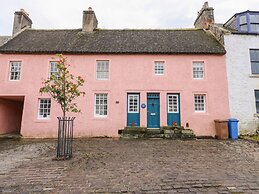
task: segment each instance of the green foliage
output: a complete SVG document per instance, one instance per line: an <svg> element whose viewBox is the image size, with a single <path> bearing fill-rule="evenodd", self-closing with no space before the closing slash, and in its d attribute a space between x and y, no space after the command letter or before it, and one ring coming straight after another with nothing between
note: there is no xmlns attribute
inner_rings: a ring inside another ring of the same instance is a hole
<svg viewBox="0 0 259 194"><path fill-rule="evenodd" d="M83 86L84 82L85 82L83 78L79 76L75 76L71 74L69 70L69 66L67 63L66 58L61 54L57 54L58 59L57 64L58 73L50 76L50 77L42 82L44 86L40 88L40 93L47 93L58 103L59 103L63 112L63 115L65 118L66 112L73 112L77 113L81 111L80 110L77 106L77 104L73 102L76 98L82 95L84 96L86 92L81 92L79 89L80 86Z"/></svg>

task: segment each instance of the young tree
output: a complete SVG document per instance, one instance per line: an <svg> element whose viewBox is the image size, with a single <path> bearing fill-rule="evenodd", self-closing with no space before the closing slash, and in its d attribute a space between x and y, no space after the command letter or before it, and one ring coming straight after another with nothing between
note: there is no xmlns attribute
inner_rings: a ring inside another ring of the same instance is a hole
<svg viewBox="0 0 259 194"><path fill-rule="evenodd" d="M66 59L62 54L58 54L57 57L58 57L57 66L57 73L52 75L47 79L42 82L44 86L40 88L40 93L48 93L61 107L63 114L63 118L65 118L67 112L73 112L77 113L81 111L80 110L77 105L74 101L76 98L82 95L84 96L86 92L81 92L79 89L80 86L83 86L84 82L85 82L83 78L79 76L75 76L71 74L68 68L69 68L69 64L67 64L67 60Z"/></svg>

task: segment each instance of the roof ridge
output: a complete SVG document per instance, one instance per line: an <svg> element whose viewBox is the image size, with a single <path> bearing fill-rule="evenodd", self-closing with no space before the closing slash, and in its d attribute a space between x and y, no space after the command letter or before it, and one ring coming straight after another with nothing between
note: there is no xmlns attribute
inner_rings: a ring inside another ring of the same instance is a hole
<svg viewBox="0 0 259 194"><path fill-rule="evenodd" d="M83 30L81 28L77 29L41 29L29 28L25 30L28 31L72 31Z"/></svg>
<svg viewBox="0 0 259 194"><path fill-rule="evenodd" d="M195 28L178 28L172 29L174 28L162 29L132 29L128 28L122 29L108 29L102 28L98 28L94 30L97 31L196 31L201 30L203 29ZM75 31L82 30L82 28L74 29L41 29L29 28L24 31Z"/></svg>

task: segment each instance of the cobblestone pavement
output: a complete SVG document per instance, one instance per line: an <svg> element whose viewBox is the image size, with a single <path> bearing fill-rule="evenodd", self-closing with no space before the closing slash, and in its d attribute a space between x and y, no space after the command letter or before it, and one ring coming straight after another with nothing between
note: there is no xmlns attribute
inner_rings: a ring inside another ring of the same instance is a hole
<svg viewBox="0 0 259 194"><path fill-rule="evenodd" d="M0 193L231 193L235 194L240 193L259 193L259 144L243 140L233 141L205 140L192 140L188 141L172 140L125 140L103 139L79 139L74 141L74 157L68 161L53 161L55 154L55 142L52 140L40 140L4 141L0 140Z"/></svg>

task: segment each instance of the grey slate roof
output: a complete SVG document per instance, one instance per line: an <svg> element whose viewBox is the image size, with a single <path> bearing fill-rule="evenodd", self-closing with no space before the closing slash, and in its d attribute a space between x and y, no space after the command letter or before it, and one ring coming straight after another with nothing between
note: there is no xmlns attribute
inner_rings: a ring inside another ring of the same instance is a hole
<svg viewBox="0 0 259 194"><path fill-rule="evenodd" d="M10 37L11 36L0 36L0 46L4 44Z"/></svg>
<svg viewBox="0 0 259 194"><path fill-rule="evenodd" d="M217 42L215 38L200 29L170 30L108 30L98 29L91 33L82 32L81 29L69 30L43 30L27 29L15 37L6 44L0 47L0 53L39 53L37 54L49 53L92 54L161 54L225 54L225 50L221 44Z"/></svg>

